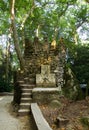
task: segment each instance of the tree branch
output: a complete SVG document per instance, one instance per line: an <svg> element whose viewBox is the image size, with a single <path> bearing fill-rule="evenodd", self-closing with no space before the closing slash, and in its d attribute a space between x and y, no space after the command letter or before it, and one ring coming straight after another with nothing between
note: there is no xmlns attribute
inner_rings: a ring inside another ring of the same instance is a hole
<svg viewBox="0 0 89 130"><path fill-rule="evenodd" d="M33 11L36 6L34 4L33 6L28 12L23 19L21 26L21 29L23 29L26 21L30 15L31 15Z"/></svg>

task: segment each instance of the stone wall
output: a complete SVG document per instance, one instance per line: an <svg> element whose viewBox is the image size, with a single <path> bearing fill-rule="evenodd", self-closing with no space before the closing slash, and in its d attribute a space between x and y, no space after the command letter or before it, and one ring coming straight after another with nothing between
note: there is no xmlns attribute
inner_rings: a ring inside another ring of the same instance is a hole
<svg viewBox="0 0 89 130"><path fill-rule="evenodd" d="M42 63L44 65L50 65L50 69L51 73L55 73L56 75L56 84L58 87L63 86L63 79L64 69L65 55L66 49L63 42L60 42L60 44L55 46L55 48L52 44L48 43L47 38L45 38L43 43L40 43L38 38L35 37L34 40L34 42L30 42L32 41L26 39L24 54L25 64L26 69L27 67L28 73L40 74L41 72L41 67Z"/></svg>
<svg viewBox="0 0 89 130"><path fill-rule="evenodd" d="M25 43L24 55L23 55L25 62L25 71L18 71L17 73L15 86L14 101L19 104L21 96L22 91L20 90L22 89L21 87L22 81L25 85L28 84L34 84L34 86L32 89L32 98L33 102L41 103L46 103L50 104L53 101L59 101L59 95L62 90L60 89L63 87L64 83L64 71L66 52L66 48L64 45L63 41L59 41L59 45L53 44L56 43L55 39L52 43L52 44L47 41L47 38L45 38L43 43L40 43L39 39L35 37L33 42L27 39L26 38ZM45 66L43 70L47 70L46 69L46 66L48 69L49 67L47 75L43 73L46 71L42 72L42 66ZM34 83L33 81L34 79Z"/></svg>
<svg viewBox="0 0 89 130"><path fill-rule="evenodd" d="M59 101L59 89L57 88L44 88L46 89L42 88L34 88L32 92L33 94L33 102L36 102L40 104L50 104L51 102L57 100L55 101Z"/></svg>

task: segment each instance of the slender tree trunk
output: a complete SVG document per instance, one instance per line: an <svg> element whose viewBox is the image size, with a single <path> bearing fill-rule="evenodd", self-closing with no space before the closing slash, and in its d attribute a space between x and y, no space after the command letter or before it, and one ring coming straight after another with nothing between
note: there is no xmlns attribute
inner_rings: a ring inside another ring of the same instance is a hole
<svg viewBox="0 0 89 130"><path fill-rule="evenodd" d="M24 49L25 45L25 38L24 27L21 31L22 42L22 46Z"/></svg>
<svg viewBox="0 0 89 130"><path fill-rule="evenodd" d="M28 11L23 18L23 20L21 24L20 30L22 31L22 40L23 45L24 47L25 43L24 30L25 24L27 20L29 17L29 15L30 17L32 13L36 6L35 7L34 0L33 1L33 3L32 8L28 10Z"/></svg>
<svg viewBox="0 0 89 130"><path fill-rule="evenodd" d="M10 56L10 44L8 40L6 48L6 82L9 83L9 68L10 60L9 62Z"/></svg>
<svg viewBox="0 0 89 130"><path fill-rule="evenodd" d="M21 31L23 29L26 22L28 18L32 13L36 6L34 5L34 1L33 4L32 8L28 11L23 19L21 26Z"/></svg>
<svg viewBox="0 0 89 130"><path fill-rule="evenodd" d="M24 60L19 46L19 43L17 31L15 21L15 15L14 10L15 4L15 0L11 0L11 18L12 28L14 41L14 45L16 50L17 56L19 60L20 64L20 68L23 69L24 69Z"/></svg>

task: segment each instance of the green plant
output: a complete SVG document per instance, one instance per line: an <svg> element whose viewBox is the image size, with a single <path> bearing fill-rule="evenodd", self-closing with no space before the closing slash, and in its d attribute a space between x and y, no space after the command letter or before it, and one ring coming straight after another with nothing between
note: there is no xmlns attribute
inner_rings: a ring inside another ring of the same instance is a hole
<svg viewBox="0 0 89 130"><path fill-rule="evenodd" d="M11 83L7 83L4 81L0 81L0 92L11 92L13 89L13 85L9 84Z"/></svg>
<svg viewBox="0 0 89 130"><path fill-rule="evenodd" d="M82 117L81 116L80 121L84 126L89 127L89 118L87 117Z"/></svg>

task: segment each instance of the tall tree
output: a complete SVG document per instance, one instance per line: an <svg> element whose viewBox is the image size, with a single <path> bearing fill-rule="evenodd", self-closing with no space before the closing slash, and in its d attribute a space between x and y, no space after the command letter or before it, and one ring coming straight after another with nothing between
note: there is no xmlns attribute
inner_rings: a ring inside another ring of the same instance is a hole
<svg viewBox="0 0 89 130"><path fill-rule="evenodd" d="M20 66L23 70L24 68L24 60L19 46L19 41L16 27L15 20L15 9L14 11L15 5L15 0L11 0L11 15L12 29L13 33L14 43L17 54L18 58L20 62Z"/></svg>

